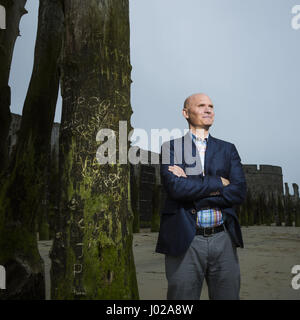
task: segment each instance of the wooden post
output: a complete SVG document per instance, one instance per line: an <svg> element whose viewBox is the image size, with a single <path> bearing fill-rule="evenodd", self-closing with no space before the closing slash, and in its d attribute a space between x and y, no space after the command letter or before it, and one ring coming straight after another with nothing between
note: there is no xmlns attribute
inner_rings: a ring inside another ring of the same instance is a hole
<svg viewBox="0 0 300 320"><path fill-rule="evenodd" d="M129 0L64 0L65 30L62 69L62 88L63 106L60 133L60 183L61 187L59 207L59 219L52 251L51 286L51 299L139 299L132 246L133 231L132 226L133 214L128 202L130 195L130 173L128 159L126 164L122 164L119 157L124 146L118 144L131 129L130 122L132 111L130 103L131 67L130 61L129 20ZM112 130L110 138L117 151L112 150L112 157L116 156L115 163L98 164L96 153L99 147L96 138L101 129ZM120 121L125 121L127 125L125 131L120 134Z"/></svg>

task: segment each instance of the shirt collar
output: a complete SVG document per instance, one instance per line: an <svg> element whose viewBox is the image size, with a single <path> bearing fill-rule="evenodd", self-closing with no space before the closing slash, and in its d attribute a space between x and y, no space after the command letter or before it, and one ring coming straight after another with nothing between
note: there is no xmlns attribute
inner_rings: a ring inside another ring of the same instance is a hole
<svg viewBox="0 0 300 320"><path fill-rule="evenodd" d="M195 135L193 134L191 130L189 130L189 133L191 137L193 140L194 141L196 141L207 142L210 135L208 132L208 136L205 138L204 139L204 140L200 138L199 138Z"/></svg>

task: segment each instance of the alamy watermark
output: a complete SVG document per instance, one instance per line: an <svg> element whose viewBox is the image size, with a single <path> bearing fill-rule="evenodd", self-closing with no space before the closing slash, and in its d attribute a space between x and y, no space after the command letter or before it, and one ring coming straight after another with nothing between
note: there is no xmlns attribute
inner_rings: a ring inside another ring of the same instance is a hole
<svg viewBox="0 0 300 320"><path fill-rule="evenodd" d="M0 265L0 289L6 289L6 271L4 267L5 266Z"/></svg>
<svg viewBox="0 0 300 320"><path fill-rule="evenodd" d="M159 129L151 129L150 145L152 150L158 150L160 141L164 141L160 158L158 153L151 152L151 159L148 158L148 151L141 149L137 153L137 146L131 146L128 150L128 143L133 135L133 130L136 139L149 142L148 134L146 130L140 128L131 130L127 136L127 121L119 121L119 149L118 159L120 164L127 164L128 162L134 165L140 163L148 165L150 159L151 164L169 164L172 156L172 161L176 160L176 164L182 164L184 159L185 163L197 166L200 159L195 155L192 154L192 138L187 133L189 129L182 130L178 128L176 128L169 130L165 128ZM105 128L98 131L96 138L97 143L98 142L106 141L100 145L97 150L96 155L97 162L100 164L116 164L117 148L116 147L117 139L117 135L115 131L109 128ZM197 136L204 139L204 129L197 129L195 133ZM176 142L173 143L172 153L170 150L170 142L171 138L175 138Z"/></svg>
<svg viewBox="0 0 300 320"><path fill-rule="evenodd" d="M4 8L1 4L0 7L0 29L6 29L6 11L5 6Z"/></svg>
<svg viewBox="0 0 300 320"><path fill-rule="evenodd" d="M293 289L297 290L300 289L300 265L294 265L291 271L292 274L296 274L295 275L292 279L291 284Z"/></svg>
<svg viewBox="0 0 300 320"><path fill-rule="evenodd" d="M300 5L296 5L292 7L291 13L294 15L291 20L291 27L295 30L296 30L300 29Z"/></svg>

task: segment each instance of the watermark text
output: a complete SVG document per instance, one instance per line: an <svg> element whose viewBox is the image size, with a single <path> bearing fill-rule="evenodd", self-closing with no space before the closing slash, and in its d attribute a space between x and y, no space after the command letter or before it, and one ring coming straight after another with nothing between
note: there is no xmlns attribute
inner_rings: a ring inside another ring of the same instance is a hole
<svg viewBox="0 0 300 320"><path fill-rule="evenodd" d="M295 275L292 279L291 284L293 289L297 290L300 289L300 265L294 265L291 271L292 274L296 274Z"/></svg>
<svg viewBox="0 0 300 320"><path fill-rule="evenodd" d="M6 271L4 267L5 266L0 265L0 289L6 289Z"/></svg>
<svg viewBox="0 0 300 320"><path fill-rule="evenodd" d="M0 5L0 29L6 29L6 10L4 6Z"/></svg>
<svg viewBox="0 0 300 320"><path fill-rule="evenodd" d="M296 30L300 29L300 5L295 5L294 7L293 5L291 12L293 15L292 19L291 20L291 27L295 30Z"/></svg>

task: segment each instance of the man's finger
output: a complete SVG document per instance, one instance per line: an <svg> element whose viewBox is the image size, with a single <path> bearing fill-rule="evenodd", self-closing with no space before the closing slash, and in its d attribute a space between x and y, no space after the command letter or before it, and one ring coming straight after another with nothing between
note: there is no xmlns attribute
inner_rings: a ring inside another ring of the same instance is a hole
<svg viewBox="0 0 300 320"><path fill-rule="evenodd" d="M176 170L180 170L178 171L184 173L184 171L181 167L174 165L174 167Z"/></svg>
<svg viewBox="0 0 300 320"><path fill-rule="evenodd" d="M175 170L170 170L173 174L179 177L186 177L184 178L188 177L184 174L186 173L179 172Z"/></svg>
<svg viewBox="0 0 300 320"><path fill-rule="evenodd" d="M174 174L179 177L183 177L187 178L187 177L184 171L181 167L175 165L173 166L169 166L168 169L170 171Z"/></svg>

